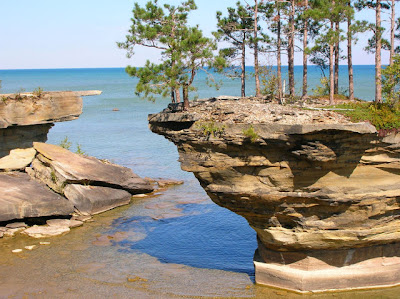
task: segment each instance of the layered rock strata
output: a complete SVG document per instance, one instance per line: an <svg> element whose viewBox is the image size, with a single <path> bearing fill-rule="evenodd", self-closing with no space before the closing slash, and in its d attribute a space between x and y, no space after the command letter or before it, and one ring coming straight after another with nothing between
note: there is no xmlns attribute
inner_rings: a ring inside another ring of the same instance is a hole
<svg viewBox="0 0 400 299"><path fill-rule="evenodd" d="M28 148L32 147L33 142L45 142L47 139L47 135L54 122L70 121L78 118L82 112L83 102L81 96L99 95L102 91L83 91L79 92L69 91L61 92L46 92L34 93L12 94L0 94L0 157L8 155L10 150L18 148Z"/></svg>
<svg viewBox="0 0 400 299"><path fill-rule="evenodd" d="M299 291L317 291L394 285L400 283L400 254L398 250L400 235L400 135L378 138L375 128L367 123L351 123L342 116L330 111L308 110L245 99L231 100L213 99L193 102L190 113L177 112L172 106L161 113L149 116L150 127L153 132L163 135L177 145L183 170L192 172L214 202L246 218L252 228L257 232L259 246L255 256L256 282ZM377 270L381 275L375 276Z"/></svg>

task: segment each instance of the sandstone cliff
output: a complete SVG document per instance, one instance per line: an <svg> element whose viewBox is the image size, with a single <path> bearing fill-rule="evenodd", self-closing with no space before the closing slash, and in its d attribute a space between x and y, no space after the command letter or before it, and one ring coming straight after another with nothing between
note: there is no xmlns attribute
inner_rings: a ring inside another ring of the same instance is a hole
<svg viewBox="0 0 400 299"><path fill-rule="evenodd" d="M154 132L163 135L177 145L183 170L193 172L196 177L214 202L246 218L252 228L256 230L259 241L259 253L263 262L291 264L311 256L310 251L322 251L318 259L332 265L335 254L326 254L331 250L345 250L363 248L398 242L400 238L400 135L393 135L378 139L375 128L368 123L351 123L342 116L330 111L313 111L246 99L231 100L213 99L204 101L194 101L190 114L174 111L173 106L158 114L149 116L150 129ZM353 264L370 259L370 254L363 257L343 258L341 266ZM293 258L283 252L303 252L305 256ZM274 252L281 253L274 259ZM294 289L298 287L281 286ZM378 255L382 258L382 249Z"/></svg>

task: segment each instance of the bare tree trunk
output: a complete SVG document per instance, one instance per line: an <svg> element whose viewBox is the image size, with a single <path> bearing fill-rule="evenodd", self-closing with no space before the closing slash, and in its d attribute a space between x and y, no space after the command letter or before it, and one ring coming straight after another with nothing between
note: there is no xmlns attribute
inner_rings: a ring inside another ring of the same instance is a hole
<svg viewBox="0 0 400 299"><path fill-rule="evenodd" d="M340 52L340 48L339 41L340 40L336 41L334 49L335 58L334 83L334 92L335 94L339 94L339 68ZM335 25L335 30L339 35L339 22L336 22Z"/></svg>
<svg viewBox="0 0 400 299"><path fill-rule="evenodd" d="M245 37L246 33L243 33L242 51L241 68L241 96L244 97L245 97L245 71L246 61L245 63L246 50Z"/></svg>
<svg viewBox="0 0 400 299"><path fill-rule="evenodd" d="M375 64L375 70L376 76L375 81L376 85L375 96L375 102L378 103L382 103L382 85L381 64L381 51L382 43L381 38L382 34L381 29L381 2L382 1L378 0L375 2L377 3L376 8L376 43Z"/></svg>
<svg viewBox="0 0 400 299"><path fill-rule="evenodd" d="M283 96L282 91L282 81L281 62L281 43L282 45L281 36L281 21L280 6L278 1L276 1L278 17L277 32L277 67L278 87L278 93L279 101L281 101Z"/></svg>
<svg viewBox="0 0 400 299"><path fill-rule="evenodd" d="M259 69L258 50L258 4L258 0L255 0L254 22L254 63L255 73L256 93L256 97L260 97L261 95L260 83L259 74Z"/></svg>
<svg viewBox="0 0 400 299"><path fill-rule="evenodd" d="M175 98L175 92L173 88L171 88L171 103L176 103Z"/></svg>
<svg viewBox="0 0 400 299"><path fill-rule="evenodd" d="M295 95L295 91L294 72L294 29L295 31L294 25L294 21L295 7L294 0L291 0L291 7L289 15L289 25L288 46L288 67L289 87L290 95L293 96Z"/></svg>
<svg viewBox="0 0 400 299"><path fill-rule="evenodd" d="M183 91L183 109L184 111L188 111L189 110L189 106L188 89L188 85L186 84L184 84L182 89Z"/></svg>
<svg viewBox="0 0 400 299"><path fill-rule="evenodd" d="M391 0L391 36L390 43L391 41L390 58L390 65L392 65L394 60L395 48L394 44L395 36L395 21L396 23L395 14L395 0Z"/></svg>
<svg viewBox="0 0 400 299"><path fill-rule="evenodd" d="M331 40L329 46L329 67L330 89L329 100L329 104L332 105L334 104L334 58L333 60L334 52L334 45ZM334 24L331 20L331 30L333 30Z"/></svg>
<svg viewBox="0 0 400 299"><path fill-rule="evenodd" d="M179 89L176 89L175 92L176 98L176 102L179 103L181 102L181 98Z"/></svg>
<svg viewBox="0 0 400 299"><path fill-rule="evenodd" d="M349 16L348 21L347 38L348 44L347 43L348 58L348 65L349 85L349 100L353 101L354 99L354 77L353 72L352 53L352 40L351 23L351 19ZM348 4L351 5L351 3L349 0Z"/></svg>
<svg viewBox="0 0 400 299"><path fill-rule="evenodd" d="M302 96L303 100L307 97L308 79L307 74L308 76L308 56L306 50L308 43L308 21L306 17L304 20L303 39L303 89ZM304 0L306 1L304 3L306 11L308 8L308 0Z"/></svg>

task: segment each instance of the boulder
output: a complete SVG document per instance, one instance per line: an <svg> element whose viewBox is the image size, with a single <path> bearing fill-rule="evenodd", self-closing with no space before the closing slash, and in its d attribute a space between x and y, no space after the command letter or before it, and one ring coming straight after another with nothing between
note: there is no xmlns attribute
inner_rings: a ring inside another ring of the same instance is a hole
<svg viewBox="0 0 400 299"><path fill-rule="evenodd" d="M4 157L0 159L0 171L13 171L22 170L24 169L31 164L36 155L36 150L32 148L27 148L29 149L17 149L11 150L9 155Z"/></svg>
<svg viewBox="0 0 400 299"><path fill-rule="evenodd" d="M127 191L110 188L106 187L92 186L85 186L77 184L70 184L65 187L64 192L69 201L73 203L77 210L82 214L97 214L114 208L120 206L125 205L129 203L131 199L131 194Z"/></svg>
<svg viewBox="0 0 400 299"><path fill-rule="evenodd" d="M41 226L35 225L23 231L22 233L34 238L45 238L57 236L65 234L69 232L70 228L66 226Z"/></svg>
<svg viewBox="0 0 400 299"><path fill-rule="evenodd" d="M50 174L50 179L58 186L56 191L62 190L63 185L71 183L78 184L102 186L125 190L132 194L145 193L153 192L153 187L146 181L133 173L131 169L117 165L104 163L98 159L73 153L65 149L55 145L40 143L34 143L34 147L38 152L37 160L33 164L33 169L39 173L36 177L41 177L41 174L45 171ZM46 174L47 179L44 183L48 183L48 174ZM41 162L42 166L38 166Z"/></svg>
<svg viewBox="0 0 400 299"><path fill-rule="evenodd" d="M51 191L43 185L32 179L25 173L14 172L12 173L0 173L0 221L7 221L15 219L21 219L31 217L36 217L62 215L71 215L74 210L73 205L67 200Z"/></svg>

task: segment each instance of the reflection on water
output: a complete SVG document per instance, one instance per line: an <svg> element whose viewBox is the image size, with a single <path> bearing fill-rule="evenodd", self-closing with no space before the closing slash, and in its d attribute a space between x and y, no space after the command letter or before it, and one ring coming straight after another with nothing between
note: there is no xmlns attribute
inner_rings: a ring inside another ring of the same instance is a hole
<svg viewBox="0 0 400 299"><path fill-rule="evenodd" d="M199 296L235 298L239 297L262 298L398 298L400 288L367 291L301 295L275 289L253 285L252 276L252 254L256 246L254 234L241 217L219 207L212 203L200 189L193 188L194 182L187 181L186 185L174 187L159 196L137 199L129 206L119 208L94 217L94 221L74 229L65 236L37 241L24 236L1 240L0 255L0 297L35 298L96 298L103 297L128 298L191 298ZM36 249L16 254L11 253L12 249L23 248L28 245L39 245ZM187 192L191 193L189 199L181 196ZM40 245L40 241L49 241L50 245ZM234 231L231 227L240 227L244 230ZM226 223L222 223L219 219L231 219ZM168 216L164 218L159 216L163 213Z"/></svg>

